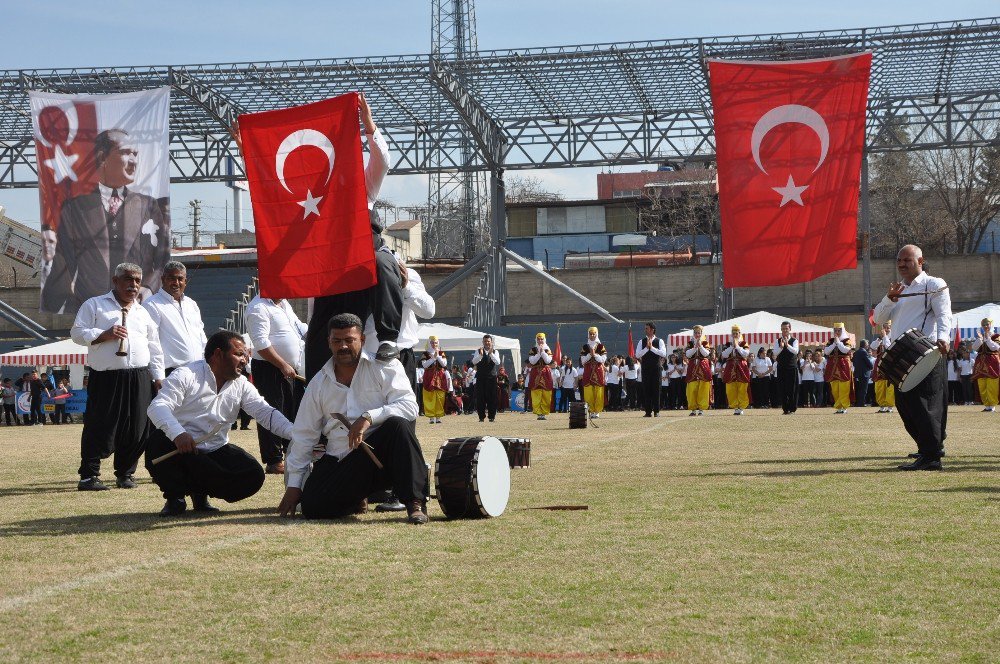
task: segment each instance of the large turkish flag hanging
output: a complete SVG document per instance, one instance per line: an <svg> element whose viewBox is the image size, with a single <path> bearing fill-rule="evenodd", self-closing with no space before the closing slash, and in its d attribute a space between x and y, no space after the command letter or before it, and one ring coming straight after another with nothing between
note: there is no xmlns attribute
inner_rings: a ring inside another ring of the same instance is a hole
<svg viewBox="0 0 1000 664"><path fill-rule="evenodd" d="M366 288L376 283L375 257L367 201L358 111L357 92L299 107L239 116L240 134L254 216L261 295L271 298L303 298L337 294Z"/></svg>
<svg viewBox="0 0 1000 664"><path fill-rule="evenodd" d="M746 62L708 61L716 138L725 287L773 286L805 282L833 271L856 267L857 214L871 53L814 60L783 62Z"/></svg>

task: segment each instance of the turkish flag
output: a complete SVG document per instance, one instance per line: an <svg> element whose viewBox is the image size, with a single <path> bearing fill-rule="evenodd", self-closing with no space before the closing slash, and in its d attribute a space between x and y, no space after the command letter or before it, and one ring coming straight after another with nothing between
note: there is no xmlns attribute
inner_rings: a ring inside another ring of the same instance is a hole
<svg viewBox="0 0 1000 664"><path fill-rule="evenodd" d="M635 343L633 337L632 329L630 325L628 332L627 342L628 348L628 357L635 359Z"/></svg>
<svg viewBox="0 0 1000 664"><path fill-rule="evenodd" d="M42 229L55 232L58 228L63 203L70 198L91 193L97 188L98 177L94 156L94 141L98 133L98 124L95 104L91 102L78 102L63 100L43 106L34 116L36 152Z"/></svg>
<svg viewBox="0 0 1000 664"><path fill-rule="evenodd" d="M714 111L725 287L773 286L806 282L829 272L856 267L857 214L871 53L822 59L790 62L743 62L709 61L710 87Z"/></svg>
<svg viewBox="0 0 1000 664"><path fill-rule="evenodd" d="M298 107L239 116L239 126L254 216L261 295L271 298L298 298L326 296L363 289L376 284L375 259L367 200L358 111L358 94L353 92L335 98Z"/></svg>

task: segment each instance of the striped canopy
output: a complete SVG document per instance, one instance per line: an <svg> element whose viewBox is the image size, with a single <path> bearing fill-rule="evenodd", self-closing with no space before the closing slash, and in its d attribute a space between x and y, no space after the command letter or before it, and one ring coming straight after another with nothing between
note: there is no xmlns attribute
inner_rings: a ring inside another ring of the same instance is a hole
<svg viewBox="0 0 1000 664"><path fill-rule="evenodd" d="M992 329L993 333L1000 333L1000 305L996 304L987 304L976 308L960 312L954 314L956 328L962 340L975 340L977 332L981 329L981 322L983 318L989 318L993 320L993 325Z"/></svg>
<svg viewBox="0 0 1000 664"><path fill-rule="evenodd" d="M739 325L743 336L751 346L772 345L780 335L780 324L786 320L791 323L793 336L803 345L825 345L832 336L832 329L780 316L764 311L751 314L704 326L704 332L710 345L717 346L730 341L732 325ZM673 347L686 346L692 335L691 329L668 336L668 346Z"/></svg>
<svg viewBox="0 0 1000 664"><path fill-rule="evenodd" d="M88 357L88 348L77 344L71 338L26 349L0 354L0 366L50 366L73 365L85 365Z"/></svg>

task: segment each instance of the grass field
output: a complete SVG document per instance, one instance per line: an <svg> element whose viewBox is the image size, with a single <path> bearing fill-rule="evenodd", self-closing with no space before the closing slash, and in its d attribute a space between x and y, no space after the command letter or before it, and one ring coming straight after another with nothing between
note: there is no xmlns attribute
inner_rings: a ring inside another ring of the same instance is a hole
<svg viewBox="0 0 1000 664"><path fill-rule="evenodd" d="M935 661L998 662L1000 650L1000 418L957 407L950 413L945 473L900 473L894 468L912 448L897 416L863 412L801 411L791 418L760 410L735 419L727 410L696 418L672 412L650 420L633 413L604 415L599 429L569 430L565 414L540 422L528 415L507 414L484 426L468 416L445 418L444 425L417 425L428 461L448 436L491 433L532 438L532 468L513 471L509 511L494 520L445 521L433 502L428 526L408 526L396 515L375 514L328 523L278 519L273 513L282 492L281 477L269 476L262 492L214 517L157 518L163 500L142 469L137 490L79 494L75 489L80 427L0 428L0 661L466 661ZM256 454L253 431L234 433L231 440ZM586 512L530 509L555 504L590 506Z"/></svg>

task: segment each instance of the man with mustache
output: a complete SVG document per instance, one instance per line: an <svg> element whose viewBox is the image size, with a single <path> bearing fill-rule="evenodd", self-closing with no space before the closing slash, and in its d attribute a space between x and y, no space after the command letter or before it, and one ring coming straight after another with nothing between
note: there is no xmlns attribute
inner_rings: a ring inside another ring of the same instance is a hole
<svg viewBox="0 0 1000 664"><path fill-rule="evenodd" d="M161 289L143 302L143 306L150 315L158 329L164 356L165 376L169 376L175 369L201 359L203 355L207 339L199 306L194 300L186 296L187 274L186 265L177 261L170 261L165 265L161 279Z"/></svg>
<svg viewBox="0 0 1000 664"><path fill-rule="evenodd" d="M135 488L133 475L146 443L148 420L145 413L151 401L154 385L158 389L164 376L163 358L156 325L137 299L142 283L142 269L136 264L121 263L114 269L113 291L87 300L82 304L71 329L71 337L77 343L89 347L88 363L90 367L86 411L81 439L80 491L101 491L109 489L99 480L101 460L113 454L117 488Z"/></svg>

